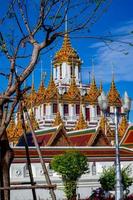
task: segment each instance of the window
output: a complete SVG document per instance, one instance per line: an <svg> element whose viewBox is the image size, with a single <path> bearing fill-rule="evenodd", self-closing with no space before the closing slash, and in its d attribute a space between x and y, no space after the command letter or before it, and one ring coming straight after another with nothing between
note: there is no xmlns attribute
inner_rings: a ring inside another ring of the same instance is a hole
<svg viewBox="0 0 133 200"><path fill-rule="evenodd" d="M53 112L54 114L57 113L57 103L54 103L53 106Z"/></svg>
<svg viewBox="0 0 133 200"><path fill-rule="evenodd" d="M43 104L43 114L46 114L46 104Z"/></svg>
<svg viewBox="0 0 133 200"><path fill-rule="evenodd" d="M80 107L80 105L76 105L76 115L79 115Z"/></svg>
<svg viewBox="0 0 133 200"><path fill-rule="evenodd" d="M64 115L68 115L68 104L64 104Z"/></svg>
<svg viewBox="0 0 133 200"><path fill-rule="evenodd" d="M89 121L90 121L90 109L88 108L86 108L86 120Z"/></svg>
<svg viewBox="0 0 133 200"><path fill-rule="evenodd" d="M101 107L97 106L97 115L100 115L100 108Z"/></svg>

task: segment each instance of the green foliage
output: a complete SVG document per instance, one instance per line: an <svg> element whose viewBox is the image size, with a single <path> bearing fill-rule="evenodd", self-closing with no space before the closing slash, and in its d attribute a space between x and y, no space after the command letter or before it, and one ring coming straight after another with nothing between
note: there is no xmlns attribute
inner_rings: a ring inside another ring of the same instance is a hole
<svg viewBox="0 0 133 200"><path fill-rule="evenodd" d="M105 169L104 167L103 172L99 180L100 183L102 187L105 191L115 190L115 185L116 181L115 176L115 168L116 167L112 166L110 167L107 169ZM123 189L126 190L133 182L133 178L130 177L130 170L131 172L130 166L127 167L122 169L121 173L122 175L122 179Z"/></svg>
<svg viewBox="0 0 133 200"><path fill-rule="evenodd" d="M87 158L79 152L75 151L69 151L63 154L64 155L55 156L51 163L52 169L53 169L57 172L62 176L62 178L64 185L65 188L64 191L68 199L71 199L75 194L76 196L76 191L77 181L81 176L83 174L87 172L88 170Z"/></svg>

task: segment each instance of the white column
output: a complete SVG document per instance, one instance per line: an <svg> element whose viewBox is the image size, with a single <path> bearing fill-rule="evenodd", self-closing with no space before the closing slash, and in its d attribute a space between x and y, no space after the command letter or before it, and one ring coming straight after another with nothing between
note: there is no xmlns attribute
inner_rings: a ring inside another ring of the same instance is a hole
<svg viewBox="0 0 133 200"><path fill-rule="evenodd" d="M79 70L78 66L75 66L75 73L76 81L79 81Z"/></svg>
<svg viewBox="0 0 133 200"><path fill-rule="evenodd" d="M82 104L82 111L84 118L85 120L86 118L85 106L86 105Z"/></svg>
<svg viewBox="0 0 133 200"><path fill-rule="evenodd" d="M75 105L73 104L69 104L69 112L70 120L75 120L76 118L76 114Z"/></svg>
<svg viewBox="0 0 133 200"><path fill-rule="evenodd" d="M56 75L56 67L54 67L53 70L53 79L55 80L57 78Z"/></svg>
<svg viewBox="0 0 133 200"><path fill-rule="evenodd" d="M63 118L64 115L63 110L63 104L61 103L59 103L59 111L62 118Z"/></svg>
<svg viewBox="0 0 133 200"><path fill-rule="evenodd" d="M60 66L58 66L57 69L57 79L59 82L60 78Z"/></svg>
<svg viewBox="0 0 133 200"><path fill-rule="evenodd" d="M46 119L51 119L52 117L52 104L51 103L47 103L46 106Z"/></svg>
<svg viewBox="0 0 133 200"><path fill-rule="evenodd" d="M66 70L67 66L67 63L62 63L62 79L65 78L66 78L67 74L67 68Z"/></svg>
<svg viewBox="0 0 133 200"><path fill-rule="evenodd" d="M90 121L96 121L97 111L96 106L95 105L91 105L90 108Z"/></svg>

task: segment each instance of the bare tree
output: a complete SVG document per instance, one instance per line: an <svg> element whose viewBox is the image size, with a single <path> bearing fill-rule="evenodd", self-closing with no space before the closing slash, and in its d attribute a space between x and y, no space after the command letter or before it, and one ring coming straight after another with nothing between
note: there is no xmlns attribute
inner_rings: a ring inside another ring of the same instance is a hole
<svg viewBox="0 0 133 200"><path fill-rule="evenodd" d="M101 16L110 4L111 0L42 0L38 1L34 0L9 0L2 3L4 8L0 15L0 55L3 62L0 71L1 80L4 82L4 87L1 91L0 96L0 151L1 155L0 170L0 186L2 187L10 185L9 176L9 170L13 157L13 152L9 145L8 138L7 139L6 129L11 119L13 113L22 95L25 91L22 86L24 80L28 78L28 77L34 69L38 61L39 56L41 52L45 49L47 50L54 41L65 34L64 29L64 24L66 20L66 15L68 16L67 19L69 26L68 32L71 32L83 30L85 31L89 29ZM10 200L10 192L6 190L1 191L1 200Z"/></svg>

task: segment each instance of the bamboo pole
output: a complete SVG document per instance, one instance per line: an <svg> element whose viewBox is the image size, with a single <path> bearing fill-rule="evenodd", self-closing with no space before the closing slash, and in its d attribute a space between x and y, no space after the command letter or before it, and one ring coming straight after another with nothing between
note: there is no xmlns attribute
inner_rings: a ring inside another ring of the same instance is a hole
<svg viewBox="0 0 133 200"><path fill-rule="evenodd" d="M3 190L19 190L32 189L42 189L40 188L45 189L53 189L53 191L56 187L56 185L38 185L30 186L26 185L28 186L19 186L5 187L0 187L0 191Z"/></svg>
<svg viewBox="0 0 133 200"><path fill-rule="evenodd" d="M24 138L25 148L26 152L27 164L29 172L29 175L32 187L35 183L34 182L34 180L32 170L30 158L29 154L29 150L28 143L26 135L26 130L24 118L22 108L22 103L20 102L21 115L22 125L22 126L24 133L23 132ZM35 188L32 188L32 190L33 200L37 200L37 198Z"/></svg>
<svg viewBox="0 0 133 200"><path fill-rule="evenodd" d="M49 177L47 169L44 161L42 155L39 144L38 145L37 139L32 126L30 119L30 117L27 110L25 105L23 105L24 112L27 120L29 124L29 126L31 130L32 135L34 143L37 149L37 150L40 160L42 167L46 180L47 184L50 185L51 185L51 181ZM50 192L52 200L56 200L56 198L53 188L50 188Z"/></svg>

